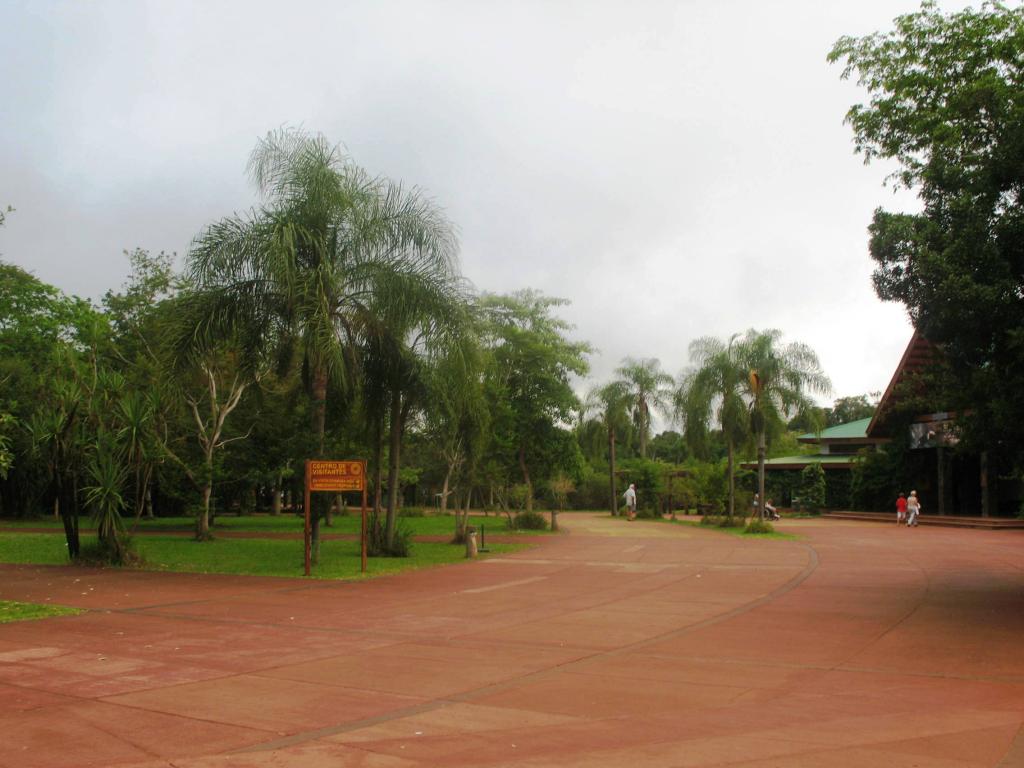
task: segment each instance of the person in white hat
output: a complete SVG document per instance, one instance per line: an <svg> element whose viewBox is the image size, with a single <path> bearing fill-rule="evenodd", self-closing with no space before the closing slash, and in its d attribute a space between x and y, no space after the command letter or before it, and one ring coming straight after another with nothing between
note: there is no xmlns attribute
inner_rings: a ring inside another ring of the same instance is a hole
<svg viewBox="0 0 1024 768"><path fill-rule="evenodd" d="M627 509L627 518L630 522L635 518L637 503L635 484L630 484L623 496L625 500Z"/></svg>
<svg viewBox="0 0 1024 768"><path fill-rule="evenodd" d="M917 526L917 520L921 507L916 490L912 490L907 500L907 527Z"/></svg>

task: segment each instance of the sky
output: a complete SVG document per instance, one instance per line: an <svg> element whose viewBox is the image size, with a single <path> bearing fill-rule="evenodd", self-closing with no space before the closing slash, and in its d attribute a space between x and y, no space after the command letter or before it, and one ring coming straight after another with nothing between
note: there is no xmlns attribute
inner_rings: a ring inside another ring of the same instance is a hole
<svg viewBox="0 0 1024 768"><path fill-rule="evenodd" d="M673 376L687 367L689 342L700 336L726 337L750 328L775 328L815 349L838 397L883 391L912 333L903 306L880 303L871 286L866 230L875 207L913 211L916 199L883 186L891 166L864 163L855 153L845 110L868 97L825 58L836 38L890 28L893 17L918 7L902 0L704 0L609 2L387 2L172 2L0 0L0 204L16 208L0 231L0 256L67 292L95 299L127 279L126 249L177 252L180 261L203 226L257 202L244 167L257 138L283 124L323 133L368 171L423 188L458 228L462 271L479 290L500 293L531 287L571 301L562 314L593 347L590 384L610 380L624 357L656 357Z"/></svg>

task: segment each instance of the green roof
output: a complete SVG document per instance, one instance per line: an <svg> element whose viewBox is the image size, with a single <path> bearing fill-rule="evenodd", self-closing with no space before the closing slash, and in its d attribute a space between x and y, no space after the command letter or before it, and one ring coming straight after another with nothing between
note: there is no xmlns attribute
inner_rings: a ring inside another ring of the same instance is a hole
<svg viewBox="0 0 1024 768"><path fill-rule="evenodd" d="M844 439L867 439L867 429L871 421L871 417L827 428L820 433L807 433L799 436L799 441L813 441L813 442Z"/></svg>
<svg viewBox="0 0 1024 768"><path fill-rule="evenodd" d="M853 454L806 454L802 455L772 458L765 461L766 468L797 465L804 466L816 463L824 465L841 466L851 465L858 457ZM756 462L743 462L741 466L745 468L756 468L757 464Z"/></svg>

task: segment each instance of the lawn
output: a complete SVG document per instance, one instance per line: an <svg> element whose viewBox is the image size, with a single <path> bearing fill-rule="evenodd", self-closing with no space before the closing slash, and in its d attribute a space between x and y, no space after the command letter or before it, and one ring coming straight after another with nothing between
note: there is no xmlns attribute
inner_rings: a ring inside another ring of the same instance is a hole
<svg viewBox="0 0 1024 768"><path fill-rule="evenodd" d="M41 605L11 601L0 601L0 624L17 621L46 618L54 616L72 615L84 612L79 609L61 606L47 605Z"/></svg>
<svg viewBox="0 0 1024 768"><path fill-rule="evenodd" d="M282 514L277 516L265 515L250 515L246 516L222 515L215 518L214 534L219 531L291 533L301 534L304 524L304 518L293 514ZM447 516L399 517L399 524L408 528L415 535L449 536L454 531L454 516ZM137 530L141 532L192 532L194 528L194 517L167 517L139 521ZM477 527L484 526L486 535L498 534L509 535L543 535L543 531L510 531L506 526L506 518L502 515L470 515L469 524ZM334 515L332 527L320 526L324 534L358 534L360 529L360 516L357 510L347 515ZM55 531L63 531L61 522L51 517L25 519L0 519L0 527L17 528L51 528ZM80 528L83 532L95 529L90 517L83 516L80 521ZM134 520L125 520L129 530L134 526Z"/></svg>
<svg viewBox="0 0 1024 768"><path fill-rule="evenodd" d="M139 568L145 570L297 577L303 575L303 553L300 541L285 539L239 539L223 538L201 543L183 537L152 535L133 539L136 550L143 560ZM49 534L17 533L1 533L0 538L0 562L59 565L68 563L64 537ZM368 558L367 577L464 561L464 546L441 543L416 542L409 558ZM328 540L321 544L321 564L313 568L312 577L325 579L355 579L365 577L360 571L359 545L357 541ZM489 544L489 548L495 555L523 549L527 544ZM96 540L92 536L83 535L83 548Z"/></svg>

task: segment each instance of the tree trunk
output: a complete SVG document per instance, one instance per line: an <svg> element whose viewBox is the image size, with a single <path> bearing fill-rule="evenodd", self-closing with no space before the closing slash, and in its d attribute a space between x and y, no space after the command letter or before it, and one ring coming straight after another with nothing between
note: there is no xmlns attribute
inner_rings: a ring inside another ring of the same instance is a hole
<svg viewBox="0 0 1024 768"><path fill-rule="evenodd" d="M946 464L943 445L939 445L936 450L937 454L937 514L942 515L947 515L946 504Z"/></svg>
<svg viewBox="0 0 1024 768"><path fill-rule="evenodd" d="M734 466L734 448L732 440L730 438L727 442L727 458L728 492L728 515L731 517L735 515L735 489Z"/></svg>
<svg viewBox="0 0 1024 768"><path fill-rule="evenodd" d="M318 364L313 372L312 384L313 406L313 428L317 441L317 458L325 458L325 439L326 405L328 376L326 368ZM310 493L310 508L308 512L311 522L311 564L319 564L320 542L320 510L322 505L317 503L318 496Z"/></svg>
<svg viewBox="0 0 1024 768"><path fill-rule="evenodd" d="M210 538L210 502L212 493L213 463L214 442L210 442L205 446L204 467L204 477L201 489L202 508L196 522L196 540L206 540Z"/></svg>
<svg viewBox="0 0 1024 768"><path fill-rule="evenodd" d="M981 513L982 517L989 517L991 512L991 502L989 484L988 457L987 451L981 451L979 458L981 497Z"/></svg>
<svg viewBox="0 0 1024 768"><path fill-rule="evenodd" d="M528 513L533 511L533 498L532 485L528 469L525 458L525 447L522 443L520 446L518 457L520 467L527 490L525 504L525 509Z"/></svg>
<svg viewBox="0 0 1024 768"><path fill-rule="evenodd" d="M399 476L402 424L401 391L396 387L392 394L390 421L389 466L388 479L388 499L385 532L387 548L393 547L399 492Z"/></svg>
<svg viewBox="0 0 1024 768"><path fill-rule="evenodd" d="M271 515L276 516L280 515L282 508L282 474L278 471L273 489L273 497L271 509Z"/></svg>
<svg viewBox="0 0 1024 768"><path fill-rule="evenodd" d="M57 494L55 500L55 506L59 507L62 522L65 533L69 556L72 560L77 559L80 553L80 542L77 516L67 498L61 498L65 496L62 488L58 487Z"/></svg>
<svg viewBox="0 0 1024 768"><path fill-rule="evenodd" d="M610 511L613 516L618 516L618 497L615 480L616 455L614 430L609 428L608 436L609 440L609 454L610 468L609 472L610 504Z"/></svg>
<svg viewBox="0 0 1024 768"><path fill-rule="evenodd" d="M374 462L374 495L373 514L375 518L379 518L382 508L381 504L382 490L383 435L383 414L377 420L375 429Z"/></svg>
<svg viewBox="0 0 1024 768"><path fill-rule="evenodd" d="M212 484L207 481L201 489L202 507L196 522L196 539L202 541L210 538L209 512L212 491Z"/></svg>
<svg viewBox="0 0 1024 768"><path fill-rule="evenodd" d="M647 425L648 417L644 411L641 412L640 446L640 457L645 460L647 456L647 439L648 423Z"/></svg>
<svg viewBox="0 0 1024 768"><path fill-rule="evenodd" d="M155 518L152 496L152 488L147 484L145 505L146 505L145 517L151 520Z"/></svg>
<svg viewBox="0 0 1024 768"><path fill-rule="evenodd" d="M766 501L765 496L765 469L766 443L766 437L763 428L758 435L758 476L759 498L758 511L759 519L763 520Z"/></svg>
<svg viewBox="0 0 1024 768"><path fill-rule="evenodd" d="M439 511L441 515L445 515L447 512L447 498L449 494L449 489L450 479L454 470L455 465L452 461L448 462L448 468L443 483L439 506Z"/></svg>
<svg viewBox="0 0 1024 768"><path fill-rule="evenodd" d="M466 533L466 521L461 512L458 492L453 492L455 500L454 508L455 528L455 535L454 539L455 543L461 543L465 541Z"/></svg>

